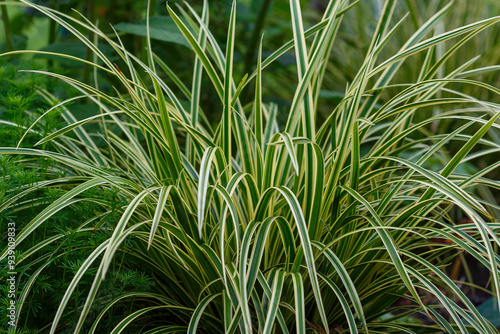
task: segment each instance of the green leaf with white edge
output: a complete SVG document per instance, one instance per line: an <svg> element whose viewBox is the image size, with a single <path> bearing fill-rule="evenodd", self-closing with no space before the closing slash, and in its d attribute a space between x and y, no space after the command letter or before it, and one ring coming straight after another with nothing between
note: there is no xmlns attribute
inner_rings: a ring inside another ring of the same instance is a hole
<svg viewBox="0 0 500 334"><path fill-rule="evenodd" d="M143 333L146 334L166 334L173 333L171 334L183 333L187 332L187 327L183 326L170 325L168 326L162 326Z"/></svg>
<svg viewBox="0 0 500 334"><path fill-rule="evenodd" d="M454 156L440 173L444 177L448 177L456 168L465 157L486 133L490 128L496 121L500 115L500 111L499 111L473 135L473 136ZM429 189L422 197L423 201L424 200L431 197L435 191ZM480 210L484 212L484 209Z"/></svg>
<svg viewBox="0 0 500 334"><path fill-rule="evenodd" d="M238 211L234 203L231 198L231 194L226 189L219 185L215 185L215 190L222 196L224 203L221 210L222 212L220 226L220 249L221 263L223 268L225 268L225 258L224 251L225 247L224 240L224 234L226 231L225 227L226 225L226 215L228 208L230 212L233 224L236 241L236 256L238 257L240 250L240 224L238 216ZM223 278L226 285L227 283L225 274L224 270L224 276Z"/></svg>
<svg viewBox="0 0 500 334"><path fill-rule="evenodd" d="M272 333L274 322L282 293L285 275L285 271L279 270L278 271L274 278L272 288L273 294L271 299L269 305L268 311L266 315L266 321L263 332L264 334L268 334Z"/></svg>
<svg viewBox="0 0 500 334"><path fill-rule="evenodd" d="M186 26L169 6L167 4L167 9L170 15L180 30L191 46L202 63L214 86L220 98L222 98L223 94L223 87L221 81L209 59L200 45L197 40Z"/></svg>
<svg viewBox="0 0 500 334"><path fill-rule="evenodd" d="M335 269L337 273L341 279L344 286L351 300L351 302L357 314L360 321L365 332L368 332L368 328L360 299L356 288L343 264L341 261L330 248L326 248L324 245L319 242L313 241L312 245L318 248L326 257Z"/></svg>
<svg viewBox="0 0 500 334"><path fill-rule="evenodd" d="M106 240L106 241L99 245L87 258L82 264L74 276L60 302L51 327L50 333L54 333L66 307L78 284L83 276L87 271L95 260L101 255L108 246L110 244L110 240Z"/></svg>
<svg viewBox="0 0 500 334"><path fill-rule="evenodd" d="M74 333L79 334L83 326L85 320L92 306L96 296L99 288L104 278L105 258L103 257L101 261L100 265L95 276L91 287L82 310L77 324L76 324ZM106 252L110 253L115 254L118 248L125 239L137 229L147 223L146 222L142 222L132 226L124 231L113 240L113 236L109 239L105 241L106 245ZM50 334L53 334L57 328L57 322L53 322L51 332Z"/></svg>
<svg viewBox="0 0 500 334"><path fill-rule="evenodd" d="M112 235L110 239L110 245L107 249L103 257L102 279L104 279L115 252L118 245L121 241L121 237L129 221L132 217L137 207L143 204L143 200L149 195L153 189L145 189L134 198L127 207L123 213L119 221L115 227Z"/></svg>
<svg viewBox="0 0 500 334"><path fill-rule="evenodd" d="M263 148L264 149L262 140L263 130L263 120L262 113L263 115L262 104L262 49L263 35L260 40L258 55L256 72L255 95L253 108L255 129L256 142L263 152Z"/></svg>
<svg viewBox="0 0 500 334"><path fill-rule="evenodd" d="M443 307L447 310L458 326L461 332L461 333L465 334L469 333L466 328L462 320L455 311L456 307L453 306L454 302L448 298L433 284L423 275L416 270L411 267L408 267L408 271L414 276L418 278L423 285L437 298L438 298Z"/></svg>
<svg viewBox="0 0 500 334"><path fill-rule="evenodd" d="M290 134L285 132L275 134L271 140L271 143L273 143L277 140L278 136L281 138L287 150L289 156L292 162L295 172L298 177L299 173L299 165L298 161L297 154L293 141L293 140Z"/></svg>
<svg viewBox="0 0 500 334"><path fill-rule="evenodd" d="M16 246L18 245L48 219L61 210L75 203L86 200L74 198L83 192L106 183L103 179L91 179L75 187L63 195L53 202L28 223L15 237ZM4 259L7 255L8 248L2 252L0 259Z"/></svg>
<svg viewBox="0 0 500 334"><path fill-rule="evenodd" d="M231 144L232 140L231 132L232 128L232 109L231 105L232 93L232 88L233 62L235 31L236 7L236 1L234 0L232 5L228 30L226 49L226 59L224 77L223 102L222 127L221 145L226 160L230 162L232 154ZM232 173L230 169L228 173Z"/></svg>
<svg viewBox="0 0 500 334"><path fill-rule="evenodd" d="M410 252L402 250L402 254L411 258L416 261L421 263L431 270L433 274L440 278L446 286L448 288L453 292L468 309L473 316L480 325L485 332L487 332L491 330L485 320L481 315L476 308L468 298L456 285L449 277L436 267L430 263L420 256L414 254Z"/></svg>
<svg viewBox="0 0 500 334"><path fill-rule="evenodd" d="M287 187L281 186L279 187L274 187L270 188L264 193L256 213L256 219L259 219L264 207L268 205L267 201L271 194L276 191L280 193L286 200L291 211L292 212L304 253L307 267L318 310L326 331L328 328L328 322L323 304L317 275L315 262L310 239L308 233L307 225L300 205L295 195Z"/></svg>
<svg viewBox="0 0 500 334"><path fill-rule="evenodd" d="M250 258L250 264L248 270L243 267L239 270L245 270L246 274L246 295L250 294L254 289L254 285L259 273L259 269L263 259L263 255L266 248L266 241L268 241L269 233L273 223L277 224L280 232L282 244L286 252L290 254L290 258L293 258L295 254L295 242L289 222L282 217L273 216L265 219L262 223L256 237ZM248 250L250 245L243 248L245 251L245 255L242 251L242 260L248 258ZM251 240L247 240L248 244Z"/></svg>
<svg viewBox="0 0 500 334"><path fill-rule="evenodd" d="M241 246L241 250L239 262L239 271L240 275L239 286L239 293L241 302L241 306L246 331L251 332L252 325L251 324L251 315L249 306L247 302L249 297L247 290L247 260L250 247L253 236L259 225L257 222L254 221L250 223L245 232Z"/></svg>
<svg viewBox="0 0 500 334"><path fill-rule="evenodd" d="M345 298L342 291L337 287L333 281L323 274L319 273L319 277L333 290L336 296L341 304L349 326L350 332L353 334L358 334L357 324L356 326L356 320L351 310L348 302ZM364 330L368 333L367 329ZM366 327L366 322L365 325Z"/></svg>
<svg viewBox="0 0 500 334"><path fill-rule="evenodd" d="M202 238L202 232L207 202L207 193L209 186L210 167L218 149L217 147L209 147L205 152L202 159L200 168L198 188L197 205L198 203L198 229L199 237Z"/></svg>
<svg viewBox="0 0 500 334"><path fill-rule="evenodd" d="M52 264L54 260L56 260L65 254L60 254L53 258L49 258L46 263L39 267L37 269L26 282L20 294L16 299L16 304L17 302L16 309L17 315L21 314L23 306L27 305L26 299L33 286L40 274L48 265ZM18 326L19 317L16 317L14 327ZM19 260L17 263L20 264ZM48 255L44 257L49 257Z"/></svg>
<svg viewBox="0 0 500 334"><path fill-rule="evenodd" d="M190 334L195 334L197 331L199 322L203 313L205 309L212 300L220 296L222 294L220 293L216 294L214 294L206 296L198 305L194 311L189 324L187 333Z"/></svg>
<svg viewBox="0 0 500 334"><path fill-rule="evenodd" d="M427 49L437 44L469 32L476 29L480 30L485 28L500 21L500 16L490 18L461 27L455 29L433 37L423 41L408 48L399 53L385 61L381 64L376 67L369 75L372 76L391 65L409 56Z"/></svg>
<svg viewBox="0 0 500 334"><path fill-rule="evenodd" d="M168 303L172 303L171 308L178 312L182 313L182 312L191 314L193 310L185 307L180 306L173 301L168 299L161 295L152 293L134 292L129 292L122 294L106 305L99 314L94 321L92 326L89 330L88 334L94 334L98 325L100 321L110 309L114 308L113 307L126 299L147 298L166 304Z"/></svg>
<svg viewBox="0 0 500 334"><path fill-rule="evenodd" d="M264 292L267 298L272 298L272 292L270 287L268 283L262 273L262 272L259 271L257 277L258 281ZM285 322L284 318L280 309L278 307L277 314L278 322L283 333L288 334L289 332Z"/></svg>
<svg viewBox="0 0 500 334"><path fill-rule="evenodd" d="M150 312L165 310L174 311L180 311L177 309L183 309L181 308L169 305L161 305L159 306L152 306L143 308L132 313L128 315L118 324L114 327L110 334L119 334L123 332L133 321L147 313Z"/></svg>
<svg viewBox="0 0 500 334"><path fill-rule="evenodd" d="M488 214L480 203L469 194L449 180L439 174L432 171L426 169L407 160L396 157L388 157L378 157L379 159L383 159L395 161L412 169L416 171L425 177L430 181L435 183L431 186L440 191L446 191L452 194L451 198L455 198L465 202L469 206L481 212Z"/></svg>
<svg viewBox="0 0 500 334"><path fill-rule="evenodd" d="M224 331L227 333L229 330L231 324L232 314L232 305L231 300L226 290L223 290L222 294L223 296L223 304L224 324Z"/></svg>
<svg viewBox="0 0 500 334"><path fill-rule="evenodd" d="M153 241L154 235L155 235L158 228L158 226L162 217L169 194L173 186L171 185L169 186L165 186L161 187L160 193L158 197L158 201L154 216L152 221L150 234L148 242L148 247L148 251Z"/></svg>
<svg viewBox="0 0 500 334"><path fill-rule="evenodd" d="M296 332L299 334L306 334L305 307L304 292L303 281L302 277L300 273L291 273L294 291L295 308L296 328Z"/></svg>
<svg viewBox="0 0 500 334"><path fill-rule="evenodd" d="M190 112L193 125L196 129L198 122L198 109L200 108L199 101L200 103L201 83L203 65L198 57L196 56L193 68L193 83L192 81ZM198 37L198 42L202 50L205 50L206 44L206 35L205 30L200 30ZM208 12L208 0L203 0L203 18L204 22L208 24L209 15ZM191 157L191 161L194 162L194 157ZM187 146L190 151L191 147Z"/></svg>
<svg viewBox="0 0 500 334"><path fill-rule="evenodd" d="M405 285L413 296L418 302L419 304L423 304L420 298L398 253L397 247L389 234L386 230L382 229L377 229L376 231L383 243L392 260L392 262ZM367 200L362 197L359 193L345 186L342 186L343 189L349 193L352 197L366 208L370 214L373 219L369 221L376 223L376 226L384 226L384 224L380 217L373 208Z"/></svg>
<svg viewBox="0 0 500 334"><path fill-rule="evenodd" d="M121 111L115 111L105 114L100 114L92 116L68 125L56 131L45 137L36 143L35 144L34 146L38 146L47 143L60 136L64 135L64 134L77 128L96 119L97 119L110 115L122 114L125 112ZM18 148L21 143L21 141L18 144Z"/></svg>

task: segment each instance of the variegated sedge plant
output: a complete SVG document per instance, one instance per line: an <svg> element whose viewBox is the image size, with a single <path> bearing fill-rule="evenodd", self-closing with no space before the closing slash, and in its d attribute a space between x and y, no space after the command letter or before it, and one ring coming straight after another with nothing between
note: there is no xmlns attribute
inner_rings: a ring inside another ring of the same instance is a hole
<svg viewBox="0 0 500 334"><path fill-rule="evenodd" d="M454 83L475 86L499 95L500 89L472 78L486 68L473 68L474 58L438 79L436 73L466 40L500 22L497 16L437 34L434 29L450 5L444 7L418 29L396 54L380 60L380 53L405 21L391 21L397 0L386 0L364 61L339 104L329 106L331 111L324 124L316 124L316 113L322 101L319 96L329 58L343 15L357 3L347 0L330 1L320 22L305 30L299 0L289 0L293 38L264 59L260 47L255 71L240 79L233 76L236 16L236 3L232 7L224 52L210 31L207 0L200 15L187 4L167 10L194 52L193 79L188 85L153 52L148 39L148 59L144 62L125 50L118 35L111 38L83 17L79 19L23 0L70 31L94 52L93 71L114 76L120 84L112 95L77 80L50 72L37 71L66 82L81 94L53 106L62 109L67 125L41 139L34 148L2 147L0 153L52 159L65 174L27 188L13 189L1 205L2 210L20 203L26 195L40 187L61 188L62 195L44 208L16 236L19 245L57 211L90 199L82 195L90 188L114 188L126 203L109 239L98 245L74 275L47 330L52 334L66 321L65 310L81 280L94 267L96 273L73 332L99 333L100 321L120 302L143 301L119 322L111 333L117 333L146 318L142 333L315 333L348 332L497 333L449 275L446 267L459 253L466 252L491 272L491 293L499 296L498 222L492 213L497 207L474 194L478 186L498 188L498 181L486 179L486 174L500 165L499 161L470 176L456 171L461 162L499 151L498 143L488 139L488 132L498 127L499 105L479 100L451 89ZM297 81L286 124L277 124L277 107L263 102L263 79L269 66L284 53L295 52ZM117 254L139 265L155 279L155 291L127 293L108 300L96 297ZM451 46L438 60L427 56L416 82L395 85L390 81L397 72L405 70L405 60L418 53L430 53L445 41ZM222 114L215 127L207 120L200 99L202 76L208 77L220 101ZM81 97L98 104L100 113L78 121L66 103ZM426 130L432 122L447 119L461 119L466 121L448 134L432 135ZM100 52L97 43L109 43L129 68L120 70ZM53 235L24 252L19 262L36 261L29 257L62 236ZM34 281L54 257L48 257L27 283L19 298L20 311ZM238 97L252 81L255 87L253 103L243 105ZM460 225L447 213L457 206L471 221ZM428 319L428 323L402 323L400 319L418 314ZM440 170L430 170L425 164L432 158L443 162ZM461 148L450 156L446 149L449 142L462 142ZM79 232L93 228L101 219L82 222ZM89 319L89 309L99 303L101 313ZM51 141L54 151L41 150L40 145ZM97 37L90 41L81 30L89 30ZM467 106L474 106L477 112L463 115ZM409 301L406 306L394 306L400 298ZM98 132L88 132L88 123L98 127ZM108 210L106 201L100 202L104 216ZM487 148L469 153L478 143ZM38 120L25 132L36 132ZM133 248L123 242L128 239L136 240ZM447 111L433 116L433 108ZM473 136L464 131L475 127ZM430 303L423 295L435 297ZM39 91L50 100L49 92ZM386 98L384 91L395 92ZM90 62L59 54L86 63Z"/></svg>
<svg viewBox="0 0 500 334"><path fill-rule="evenodd" d="M365 56L364 52L369 45L370 41L363 33L366 28L366 21L371 22L380 14L381 2L377 1L361 1L343 18L356 23L345 27L336 42L336 46L332 51L331 60L326 69L326 74L323 86L324 92L322 96L334 100L338 100L343 92L346 82L351 82L356 74L358 66L362 63ZM466 59L478 58L474 63L474 67L484 69L474 75L475 79L492 83L499 80L499 73L498 69L499 57L492 54L500 54L500 37L498 25L479 35L475 34L470 34L468 39L462 39L461 44L455 44L455 47L460 47L459 51L450 53L446 57L446 62L435 68L434 78L442 79L445 75L463 64ZM404 22L378 57L389 57L400 49L420 26L425 18L430 18L443 7L443 3L438 1L429 1L408 0L400 2L393 15L393 20L398 20L407 15ZM475 3L468 1L455 1L451 7L440 17L440 21L433 28L433 34L442 33L446 29L450 30L464 24L483 19L494 13L500 13L500 2L493 0L486 0ZM447 50L446 42L438 44L429 52L423 52L412 56L411 63L418 64L425 62L436 62L443 57ZM391 81L395 83L405 83L420 80L422 74L420 66L405 66L404 70L397 71ZM487 90L479 90L473 85L464 85L457 90L463 93L479 98L498 102L498 95ZM451 119L435 121L429 129L433 132L445 133L460 125L458 121ZM452 150L458 150L461 143L452 144L447 147ZM426 112L421 116L417 114L415 120L421 120L429 116ZM329 113L327 106L323 106L318 113ZM464 108L463 112L474 112L475 106L469 106L468 110ZM440 113L440 108L434 108L433 115ZM439 96L445 96L445 91L441 91Z"/></svg>

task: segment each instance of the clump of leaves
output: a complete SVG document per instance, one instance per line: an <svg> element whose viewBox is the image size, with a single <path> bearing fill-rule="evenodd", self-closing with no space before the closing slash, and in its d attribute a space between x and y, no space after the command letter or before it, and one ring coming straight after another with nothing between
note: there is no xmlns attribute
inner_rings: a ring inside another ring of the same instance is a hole
<svg viewBox="0 0 500 334"><path fill-rule="evenodd" d="M293 39L264 59L259 48L256 71L236 80L233 73L236 9L233 2L224 53L208 28L208 1L200 17L189 5L167 10L196 55L191 86L187 87L149 47L147 65L123 48L119 38L113 39L84 19L79 20L24 0L82 39L104 65L93 64L95 70L113 75L120 83L115 97L72 78L49 72L37 72L61 79L79 91L81 95L99 105L99 113L76 122L71 117L71 110L62 104L68 125L40 139L37 146L50 142L52 149L2 147L0 153L50 157L65 174L44 184L64 191L18 232L17 243L22 244L63 208L97 202L103 212L82 222L74 234L105 227L111 234L98 243L88 243L90 254L79 264L54 313L50 334L64 323L74 332L100 332L103 321L121 302L136 301L110 332L115 333L138 326L143 333L204 331L208 333L335 332L497 332L448 275L446 267L459 252L467 252L491 272L492 293L500 296L498 223L492 215L492 205L474 194L477 185L497 188L499 183L484 176L499 165L499 161L472 175L460 173L458 168L478 142L490 147L474 156L492 153L498 144L484 139L491 127L498 127L499 105L468 97L448 87L453 83L472 85L499 94L498 88L470 78L485 69L471 69L474 58L437 79L436 72L463 42L500 21L498 16L432 35L432 30L451 5L441 8L431 19L422 24L398 52L382 59L381 52L404 21L393 23L391 18L398 1L386 0L362 65L338 104L330 105L331 112L323 123L315 124L326 67L342 18L357 3L346 0L330 1L320 22L305 31L299 0L289 1ZM266 67L294 48L298 82L282 132L274 108L261 101ZM133 262L154 279L154 291L124 292L110 300L99 294L108 283L115 266ZM428 57L420 64L418 81L404 84L392 84L391 80L413 54L430 53L443 41L454 42L439 59ZM220 101L221 119L212 128L199 101L203 75L209 78ZM120 70L102 54L97 46L79 31L86 28L113 47L128 67ZM427 130L431 123L445 118L466 120L461 126L445 134L434 135ZM89 189L114 189L124 205L117 208L109 200L83 196ZM83 304L66 313L89 273L92 279ZM255 84L253 103L243 106L238 98L252 79ZM457 206L471 221L460 225L448 213ZM102 217L119 209L119 220L104 227ZM421 119L416 116L445 104L447 111ZM442 166L436 171L425 168L426 161L438 156ZM463 144L456 154L448 156L446 146L455 140ZM9 208L30 193L30 189L7 199ZM401 319L421 313L431 325ZM480 128L471 136L463 132L476 123ZM107 304L97 316L91 310L102 303ZM40 260L40 271L51 262L49 258ZM95 133L86 130L87 123L99 127ZM47 237L40 250L56 241ZM481 116L467 112L471 104ZM382 99L384 91L395 92L387 99ZM430 302L423 302L427 295L436 297ZM444 89L451 97L439 96ZM402 299L409 303L394 304Z"/></svg>
<svg viewBox="0 0 500 334"><path fill-rule="evenodd" d="M57 307L50 305L49 300L54 305L60 302L64 294L61 290L68 286L73 276L93 250L92 246L103 242L109 235L108 228L117 222L116 208L122 206L115 189L91 189L83 195L94 200L62 210L50 217L41 228L33 232L27 242L16 247L17 270L19 274L17 297L22 301L21 315L16 333L29 333L44 326L52 319ZM40 137L50 134L60 125L64 117L57 108L52 108L56 99L52 96L44 94L43 89L55 89L60 93L69 93L54 83L53 79L24 71L28 69L39 69L36 63L1 58L0 74L4 80L0 84L0 137L4 146L32 147ZM67 173L54 164L52 160L42 157L30 157L2 154L0 158L0 198L2 205L2 213L0 217L0 234L7 240L7 227L14 222L18 232L39 213L40 208L46 206L59 198L67 191L60 187L46 187L52 179L62 177ZM138 287L142 290L150 287L148 277L143 273L133 271L126 284L116 278L102 294L113 296ZM88 230L84 233L79 229L82 221L94 219L96 215L100 215L102 220L106 220L106 229ZM10 302L6 289L2 294L0 316L4 317ZM81 307L85 300L83 291L76 291L73 308ZM17 205L8 206L14 196L26 190ZM106 201L111 211L103 213L99 201ZM82 286L90 286L92 282L91 274L81 281ZM34 131L25 132L40 115L45 116L33 127ZM42 249L38 245L48 238L53 238L52 242ZM8 270L2 266L1 277L6 279ZM121 271L130 270L127 266L115 269ZM0 328L7 330L7 323L3 322ZM30 295L22 295L22 290L30 291ZM43 269L51 275L44 274L37 269ZM50 149L50 144L46 144L43 148ZM39 261L49 261L41 266Z"/></svg>

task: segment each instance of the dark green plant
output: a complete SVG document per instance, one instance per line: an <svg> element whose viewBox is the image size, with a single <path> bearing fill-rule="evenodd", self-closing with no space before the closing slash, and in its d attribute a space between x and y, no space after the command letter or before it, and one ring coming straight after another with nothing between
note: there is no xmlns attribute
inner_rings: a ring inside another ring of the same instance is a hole
<svg viewBox="0 0 500 334"><path fill-rule="evenodd" d="M29 242L19 247L16 258L20 260L16 269L20 273L19 278L18 292L24 290L30 278L36 278L31 287L27 287L31 292L25 299L17 333L31 333L41 328L50 321L63 295L60 289L68 286L71 279L82 263L89 255L93 246L105 240L110 235L105 229L84 233L77 233L82 220L88 220L103 213L97 203L89 202L57 213L40 229L32 234ZM16 147L22 137L21 147L33 146L40 135L48 135L61 125L63 119L59 110L54 110L44 116L35 132L23 137L29 125L51 107L54 100L47 101L39 92L41 88L61 91L61 88L48 78L19 71L39 67L33 62L17 62L12 59L6 61L3 57L0 61L0 74L4 80L0 84L0 139L3 145ZM31 159L17 155L0 155L0 201L4 204L16 191L43 184L56 177L63 177L52 162L46 159ZM62 188L43 187L30 192L21 203L22 211L16 205L3 210L0 216L0 233L3 242L7 234L8 223L13 222L19 230L37 214L39 209L55 200L65 192ZM123 266L112 273L117 276L102 294L115 296L132 289L148 290L151 286L149 279L145 274L127 266ZM117 214L120 203L115 190L91 189L84 196L98 200L106 201L111 211L101 218L106 219L108 229L117 219ZM34 251L28 258L23 258L23 253L45 239L59 234L57 241L40 251ZM0 317L5 318L5 311L11 302L6 291L1 293L1 302ZM37 272L40 257L46 261L48 253L52 263L44 268L50 275ZM86 300L83 291L79 291L72 307L76 309ZM83 286L91 284L93 278L89 277L81 282ZM6 279L6 270L2 264L1 278ZM6 323L2 322L0 329L7 330ZM128 282L124 282L124 276L121 272L126 273ZM49 144L43 146L47 149L52 148ZM124 307L128 311L130 306Z"/></svg>

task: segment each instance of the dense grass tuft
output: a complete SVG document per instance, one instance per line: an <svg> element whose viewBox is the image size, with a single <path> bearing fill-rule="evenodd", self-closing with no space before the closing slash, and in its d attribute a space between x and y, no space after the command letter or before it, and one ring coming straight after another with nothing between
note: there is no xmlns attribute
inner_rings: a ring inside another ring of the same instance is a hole
<svg viewBox="0 0 500 334"><path fill-rule="evenodd" d="M115 78L117 92L109 93L66 76L46 71L32 71L59 78L81 94L57 105L67 124L41 137L35 147L1 147L0 154L40 157L54 161L50 179L31 188L21 186L10 190L0 205L1 210L16 207L40 185L57 191L48 204L39 200L39 212L16 234L19 246L61 210L91 202L97 205L95 217L82 221L75 234L101 229L107 238L89 246L93 251L78 265L49 326L52 334L65 325L73 332L100 333L101 323L117 305L133 304L114 326L113 333L120 333L128 327L142 333L235 333L422 332L495 333L496 329L479 312L450 275L449 264L465 251L491 272L491 292L500 296L498 220L493 217L497 206L478 196L478 188L499 188L499 182L485 178L500 162L469 174L460 165L470 159L499 153L498 143L487 136L498 129L499 106L493 102L482 101L453 89L454 84L477 87L497 96L500 89L474 78L477 74L498 68L474 68L474 58L444 73L439 71L461 44L500 21L497 16L449 30L435 29L451 5L446 5L419 26L398 52L382 57L389 42L405 22L392 22L396 0L386 1L364 59L338 104L319 98L342 18L354 8L349 0L331 1L319 23L305 31L299 0L290 0L290 16L294 39L264 58L260 47L255 71L241 78L234 78L236 3L232 7L226 41L216 41L209 28L208 0L199 15L187 4L167 9L194 52L193 81L187 87L152 50L150 43L145 63L123 48L118 36L109 37L89 22L23 0L73 33L95 53L95 78L102 72ZM295 52L297 82L285 124L278 124L276 108L262 100L266 70L282 54ZM121 262L133 264L154 280L153 289L146 278L143 291L108 295L99 294L114 265ZM208 77L220 101L220 119L211 125L200 102L202 76ZM21 257L41 270L32 279L66 250L58 249L53 256L35 260L29 255L49 247L59 236L49 236ZM414 82L391 84L411 56L426 54ZM81 97L99 105L99 112L79 121L65 104ZM95 43L109 43L126 66L119 68L103 55ZM432 123L448 120L462 120L461 126L435 134L428 130ZM88 296L71 314L64 313L79 290ZM252 81L252 102L244 106L239 97ZM318 108L330 109L325 121L317 125ZM87 195L92 191L112 193L113 199ZM81 30L89 30L99 38L91 42ZM454 154L446 152L450 143L461 144ZM463 224L450 212L458 212L469 220ZM90 275L93 283L82 288L81 281ZM31 292L26 284L20 302ZM36 129L41 117L26 132ZM32 168L37 169L39 160L33 160ZM440 57L433 56L439 46ZM51 149L40 148L48 142Z"/></svg>

